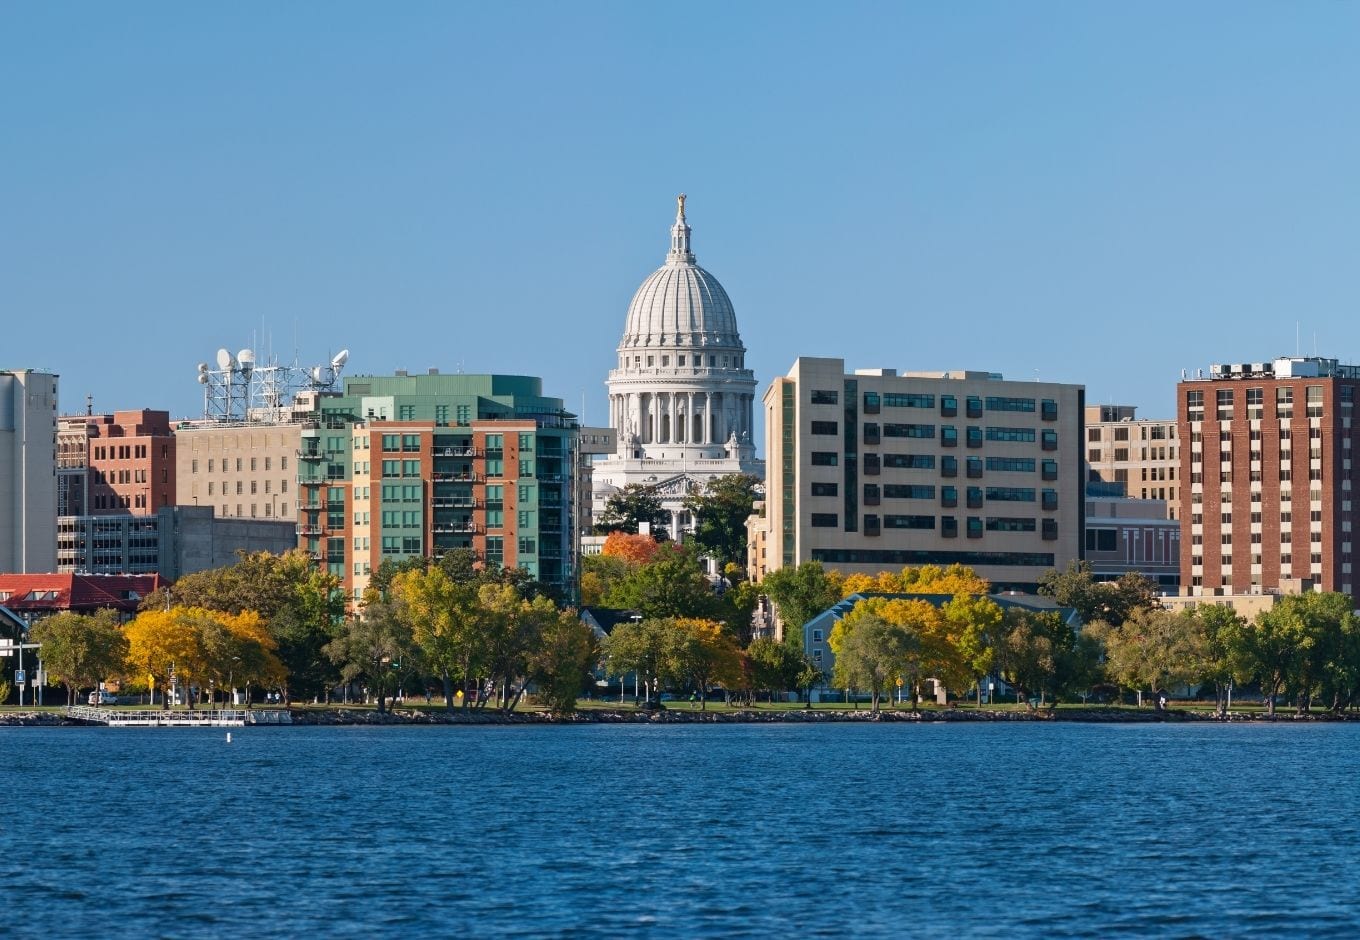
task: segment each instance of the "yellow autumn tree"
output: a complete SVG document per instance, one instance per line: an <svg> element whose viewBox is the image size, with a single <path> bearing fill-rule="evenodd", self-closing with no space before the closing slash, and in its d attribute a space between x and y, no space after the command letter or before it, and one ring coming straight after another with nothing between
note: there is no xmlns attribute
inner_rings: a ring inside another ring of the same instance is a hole
<svg viewBox="0 0 1360 940"><path fill-rule="evenodd" d="M172 671L181 688L188 689L194 681L205 678L207 670L207 657L203 642L204 625L215 621L213 613L201 608L177 607L170 610L150 610L141 612L125 629L128 642L127 668L134 677L149 677L153 695L156 687L167 689ZM165 707L169 706L168 697L164 702Z"/></svg>
<svg viewBox="0 0 1360 940"><path fill-rule="evenodd" d="M873 574L853 574L846 577L842 586L842 597L856 593L893 593L954 595L967 594L986 594L990 589L990 584L968 567L958 564L945 567L931 565L904 568L899 572L886 571Z"/></svg>

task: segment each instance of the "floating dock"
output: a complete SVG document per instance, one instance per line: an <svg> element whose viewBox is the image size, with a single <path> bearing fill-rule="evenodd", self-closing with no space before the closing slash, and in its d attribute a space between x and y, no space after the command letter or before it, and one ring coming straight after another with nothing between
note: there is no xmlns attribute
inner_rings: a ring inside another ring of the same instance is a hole
<svg viewBox="0 0 1360 940"><path fill-rule="evenodd" d="M115 727L244 727L248 725L283 725L292 724L291 714L285 709L217 709L181 710L104 708L92 706L67 706L66 716L78 721Z"/></svg>

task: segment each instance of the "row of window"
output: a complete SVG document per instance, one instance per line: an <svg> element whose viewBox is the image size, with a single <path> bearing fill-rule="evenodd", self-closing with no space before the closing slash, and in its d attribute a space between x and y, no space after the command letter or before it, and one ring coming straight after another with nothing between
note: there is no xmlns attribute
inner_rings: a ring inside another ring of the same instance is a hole
<svg viewBox="0 0 1360 940"><path fill-rule="evenodd" d="M905 408L934 409L936 404L936 395L929 393L892 393L864 392L863 409L866 414L878 414L882 408ZM965 414L970 417L980 417L985 411L1035 413L1036 402L1034 398L1002 396L967 396L965 400ZM839 401L838 391L813 389L810 394L811 404L834 405ZM953 395L940 395L939 400L940 414L948 418L958 413L958 398ZM1057 404L1055 400L1044 399L1037 404L1043 420L1057 420Z"/></svg>
<svg viewBox="0 0 1360 940"><path fill-rule="evenodd" d="M207 474L217 472L219 462L213 458L209 458L206 463ZM245 465L243 458L238 457L233 460L235 472L242 472ZM227 473L231 471L228 458L220 458L220 472ZM285 454L279 457L279 470L288 470L288 459ZM268 471L273 470L271 457L267 456L263 458L263 470ZM252 456L249 460L249 470L254 473L258 468L258 458ZM196 458L191 460L191 473L196 475L199 471L199 462Z"/></svg>
<svg viewBox="0 0 1360 940"><path fill-rule="evenodd" d="M866 536L880 535L882 529L935 531L938 527L942 537L956 537L958 533L958 517L946 515L938 518L932 515L863 514L863 531ZM1039 530L1046 541L1058 538L1058 525L1056 520L1050 519L1037 520L1032 517L970 517L966 517L965 528L968 537L975 538L981 537L985 531L1002 532L1032 532ZM838 528L840 516L836 513L812 513L811 526L818 528Z"/></svg>
<svg viewBox="0 0 1360 940"><path fill-rule="evenodd" d="M875 454L864 454L863 466L865 475L878 475L882 468L893 469L934 469L936 465L935 455ZM1035 472L1036 461L1032 458L967 457L965 461L966 475L970 478L981 478L985 469L990 472ZM837 452L814 451L809 454L812 466L838 466L840 456ZM958 458L950 455L940 457L939 470L942 477L958 476L959 466ZM1046 459L1039 464L1042 480L1053 481L1058 479L1058 465L1056 460Z"/></svg>
<svg viewBox="0 0 1360 940"><path fill-rule="evenodd" d="M1038 552L1003 552L893 549L813 549L810 559L829 565L872 565L884 568L889 567L960 564L971 567L985 566L1053 568L1055 554Z"/></svg>
<svg viewBox="0 0 1360 940"><path fill-rule="evenodd" d="M222 481L218 494L214 493L215 483L210 480L207 484L207 496L226 495L230 492L229 488L230 484L228 481ZM256 495L260 490L258 481L252 480L249 483L249 495ZM239 495L244 495L243 481L237 480L234 484L234 494ZM288 493L288 479L279 480L278 493ZM273 492L273 481L265 480L263 484L263 493L268 494Z"/></svg>
<svg viewBox="0 0 1360 940"><path fill-rule="evenodd" d="M1245 389L1246 415L1248 419L1263 419L1265 410L1265 389L1261 387ZM1294 416L1294 387L1280 386L1275 389L1275 418L1289 418ZM1310 417L1322 417L1324 408L1324 386L1305 386L1305 416ZM1215 390L1216 417L1220 420L1232 420L1235 397L1233 388L1220 388ZM1187 390L1186 395L1187 416L1190 421L1203 420L1205 405L1204 390ZM1338 385L1338 397L1342 408L1353 408L1355 389L1352 385Z"/></svg>
<svg viewBox="0 0 1360 940"><path fill-rule="evenodd" d="M148 455L148 447L145 443L135 445L98 445L91 448L94 460L113 460L146 459ZM161 444L161 458L168 458L168 445Z"/></svg>
<svg viewBox="0 0 1360 940"><path fill-rule="evenodd" d="M1176 436L1176 429L1174 425L1140 425L1139 430L1139 440L1174 440ZM1111 433L1109 439L1117 442L1130 441L1130 428L1126 426L1118 426L1113 428L1091 427L1087 429L1087 438L1089 442L1100 442L1103 438L1103 432L1108 429Z"/></svg>

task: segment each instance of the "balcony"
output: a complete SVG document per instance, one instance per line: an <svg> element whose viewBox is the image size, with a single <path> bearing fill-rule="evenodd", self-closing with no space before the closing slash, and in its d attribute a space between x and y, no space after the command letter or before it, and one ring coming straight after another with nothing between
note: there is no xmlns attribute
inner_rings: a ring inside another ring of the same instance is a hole
<svg viewBox="0 0 1360 940"><path fill-rule="evenodd" d="M483 479L481 474L473 473L461 473L433 472L432 477L433 481L437 483L468 482L479 482Z"/></svg>
<svg viewBox="0 0 1360 940"><path fill-rule="evenodd" d="M296 452L299 460L313 462L322 460L326 455L319 451L300 451Z"/></svg>
<svg viewBox="0 0 1360 940"><path fill-rule="evenodd" d="M432 500L432 506L437 509L477 508L481 505L481 501L471 497L437 497Z"/></svg>
<svg viewBox="0 0 1360 940"><path fill-rule="evenodd" d="M309 524L302 524L295 527L296 534L304 536L318 536L322 533L322 529L319 525Z"/></svg>
<svg viewBox="0 0 1360 940"><path fill-rule="evenodd" d="M481 527L475 522L469 521L465 522L436 522L433 527L434 533L439 534L468 533L476 533L482 531Z"/></svg>

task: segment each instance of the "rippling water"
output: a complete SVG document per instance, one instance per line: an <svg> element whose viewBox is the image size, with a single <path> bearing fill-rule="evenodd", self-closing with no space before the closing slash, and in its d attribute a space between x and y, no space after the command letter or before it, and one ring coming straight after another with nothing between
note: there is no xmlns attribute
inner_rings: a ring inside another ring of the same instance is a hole
<svg viewBox="0 0 1360 940"><path fill-rule="evenodd" d="M1360 931L1357 725L836 725L784 725L237 729L230 745L219 730L0 728L2 935L180 937L281 937L559 935L1219 936L1348 935Z"/></svg>

